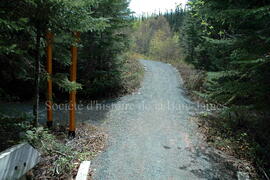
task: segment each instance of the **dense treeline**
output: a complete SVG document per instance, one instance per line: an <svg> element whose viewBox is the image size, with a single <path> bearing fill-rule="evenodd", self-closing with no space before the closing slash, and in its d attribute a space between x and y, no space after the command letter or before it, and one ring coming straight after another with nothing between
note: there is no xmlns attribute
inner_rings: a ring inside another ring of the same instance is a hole
<svg viewBox="0 0 270 180"><path fill-rule="evenodd" d="M83 88L79 91L79 95L86 97L92 97L110 95L114 95L122 88L121 77L124 66L127 56L122 54L129 48L128 29L131 25L130 18L130 11L128 8L128 1L124 0L80 0L76 1L66 0L35 0L7 1L1 0L0 35L1 39L0 44L0 74L2 78L2 82L0 86L0 94L1 100L26 100L32 98L34 91L33 86L39 82L35 81L40 73L41 82L38 86L42 89L39 93L45 98L46 77L47 78L45 69L46 65L45 60L46 33L50 31L54 33L53 55L53 74L55 93L59 99L62 95L63 90L68 90L71 88ZM81 32L81 36L79 52L79 61L78 80L81 85L77 84L76 87L68 81L68 77L70 61L70 45L75 42L72 32Z"/></svg>
<svg viewBox="0 0 270 180"><path fill-rule="evenodd" d="M108 28L106 28L102 31L85 33L83 39L84 39L82 51L82 56L84 60L79 63L79 77L80 81L84 86L84 90L80 93L85 97L91 96L92 97L114 95L123 89L122 84L122 72L128 70L124 67L127 57L123 53L127 52L129 48L129 33L131 25L131 21L130 12L128 8L128 1L118 0L112 1L107 0L103 1L99 1L99 4L92 16L96 18L101 17L108 19Z"/></svg>
<svg viewBox="0 0 270 180"><path fill-rule="evenodd" d="M235 2L225 1L221 3L218 1L195 1L190 3L191 10L187 18L187 22L183 28L183 32L186 32L183 40L187 55L186 61L193 63L197 68L217 72L209 74L212 78L211 87L213 88L208 88L208 96L213 100L231 106L236 111L242 110L244 111L255 110L264 111L269 109L269 104L270 98L269 94L270 82L268 78L270 72L268 68L269 64L269 49L270 45L269 40L269 18L270 20L269 7L270 3L259 1L251 1ZM194 26L196 31L196 37L192 33Z"/></svg>
<svg viewBox="0 0 270 180"><path fill-rule="evenodd" d="M189 74L194 77L189 78L193 84L190 89L197 95L201 97L206 101L218 104L224 107L219 114L217 120L211 120L219 129L219 135L228 141L240 142L240 146L235 148L239 154L244 150L243 156L252 160L260 170L260 173L265 174L270 167L269 158L270 143L268 139L270 131L269 111L270 97L269 93L270 89L270 71L269 67L270 63L270 35L270 5L269 1L247 0L236 1L222 0L190 0L184 10L179 7L173 12L168 12L163 15L158 15L146 18L140 18L138 21L139 25L138 30L135 34L136 51L145 55L169 62L165 59L174 59L174 64L181 64L183 59L187 63L194 66L200 74ZM160 47L159 52L171 50L169 54L164 56L156 52L151 54L151 49L155 49L157 46ZM170 45L164 40L173 37L177 39L175 46ZM173 54L180 52L179 57Z"/></svg>
<svg viewBox="0 0 270 180"><path fill-rule="evenodd" d="M224 129L231 129L232 135L237 135L239 139L247 139L252 144L248 155L259 166L269 170L269 158L270 143L268 139L270 131L268 130L270 126L269 119L270 98L269 93L270 88L269 71L270 60L269 51L270 46L269 35L270 31L269 27L270 19L269 8L270 3L267 1L241 1L197 0L189 2L189 11L185 19L185 22L181 30L183 34L182 41L186 55L186 61L194 64L196 68L208 71L207 75L207 79L204 85L204 91L197 93L208 100L225 106L221 118L227 119Z"/></svg>
<svg viewBox="0 0 270 180"><path fill-rule="evenodd" d="M179 45L178 39L179 39L178 35L173 32L168 22L165 17L160 15L161 16L153 16L146 19L137 21L135 25L138 29L133 34L133 39L134 45L133 49L136 53L143 54L150 57L158 60L162 60L166 61L172 59L176 60L180 58L180 54Z"/></svg>

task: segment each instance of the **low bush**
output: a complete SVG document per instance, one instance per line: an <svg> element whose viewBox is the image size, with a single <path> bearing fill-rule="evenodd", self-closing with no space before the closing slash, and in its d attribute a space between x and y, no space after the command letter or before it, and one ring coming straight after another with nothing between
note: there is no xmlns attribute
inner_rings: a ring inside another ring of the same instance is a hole
<svg viewBox="0 0 270 180"><path fill-rule="evenodd" d="M66 179L73 178L76 176L80 163L85 160L90 160L100 152L104 149L105 145L106 135L93 126L86 124L80 124L76 131L76 137L73 139L66 139L66 132L65 128L57 127L51 131L47 129L42 127L32 128L26 131L25 140L40 151L42 155L41 162L34 168L33 172L35 179Z"/></svg>
<svg viewBox="0 0 270 180"><path fill-rule="evenodd" d="M124 64L124 66L121 72L121 90L123 94L130 93L137 89L140 85L143 78L144 72L143 66L140 63L138 59L140 59L140 56L134 53L129 52L124 55L126 60L126 61Z"/></svg>

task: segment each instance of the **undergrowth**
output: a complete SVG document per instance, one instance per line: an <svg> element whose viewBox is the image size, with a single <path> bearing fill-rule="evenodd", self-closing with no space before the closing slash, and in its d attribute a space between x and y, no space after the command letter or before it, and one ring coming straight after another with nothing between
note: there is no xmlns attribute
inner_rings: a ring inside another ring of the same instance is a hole
<svg viewBox="0 0 270 180"><path fill-rule="evenodd" d="M90 160L103 150L105 146L106 135L93 126L86 124L80 124L77 128L76 133L76 137L73 139L68 139L66 136L67 132L65 128L61 127L57 127L52 131L42 127L32 128L26 132L25 140L40 151L42 155L42 159L40 163L34 168L33 172L36 179L52 178L55 179L63 179L74 178L77 174L78 169L81 162L86 160Z"/></svg>
<svg viewBox="0 0 270 180"><path fill-rule="evenodd" d="M108 98L112 98L122 96L131 93L140 87L140 83L143 77L144 72L143 67L138 60L136 54L131 52L127 52L118 57L118 64L115 64L115 68L113 72L108 72L101 70L90 73L87 71L89 74L87 79L82 80L81 84L83 84L82 90L78 91L78 97L82 99L95 99L93 100Z"/></svg>
<svg viewBox="0 0 270 180"><path fill-rule="evenodd" d="M76 132L76 137L73 139L67 139L67 130L63 127L54 127L53 129L49 129L42 127L34 127L29 123L33 116L24 115L20 117L13 117L2 115L0 117L0 152L14 145L21 143L28 142L41 153L41 161L28 175L32 176L36 179L61 179L65 180L76 176L80 163L85 160L90 160L105 148L106 135L95 127L87 124L78 124Z"/></svg>
<svg viewBox="0 0 270 180"><path fill-rule="evenodd" d="M29 123L28 119L32 117L31 115L31 117L26 114L23 114L19 117L11 117L6 115L0 114L0 152L10 147L19 143L22 139L24 134L22 133L24 132L30 127L30 123Z"/></svg>
<svg viewBox="0 0 270 180"><path fill-rule="evenodd" d="M133 92L134 91L138 88L139 88L144 75L144 70L142 65L138 60L140 56L137 54L130 52L124 55L125 57L123 58L127 60L126 61L124 64L124 66L121 71L121 88L122 86L120 93L124 94L128 94Z"/></svg>
<svg viewBox="0 0 270 180"><path fill-rule="evenodd" d="M42 155L42 157L51 157L50 162L51 160L52 166L48 166L47 173L48 174L50 174L54 176L62 174L71 174L72 169L76 167L75 166L74 162L77 161L83 161L85 156L81 156L81 153L80 153L76 151L71 147L66 145L58 140L57 140L56 136L52 134L49 130L42 127L37 127L39 128L31 128L33 129L27 131L26 134L26 139L31 145L39 150ZM89 154L86 154L86 158L87 156Z"/></svg>

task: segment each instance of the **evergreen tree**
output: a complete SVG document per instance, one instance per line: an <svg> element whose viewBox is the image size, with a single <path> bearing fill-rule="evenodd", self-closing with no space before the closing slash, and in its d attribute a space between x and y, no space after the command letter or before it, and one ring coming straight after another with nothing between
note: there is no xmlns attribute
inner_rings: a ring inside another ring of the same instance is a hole
<svg viewBox="0 0 270 180"><path fill-rule="evenodd" d="M269 36L270 31L269 27L270 19L269 9L270 5L270 1L261 1L255 0L251 1L245 0L238 1L220 0L193 0L189 2L189 10L182 28L182 41L186 54L186 61L194 64L196 68L208 71L208 79L203 93L198 93L210 101L227 106L220 115L228 119L227 126L232 128L233 131L242 131L244 128L257 144L254 150L259 160L253 159L258 165L269 169L269 163L263 159L269 159L268 152L270 148L269 140L265 138L270 135L265 128L270 126L269 121L269 110L270 98L269 94L270 86L269 76L270 74L269 67L270 63L269 52L270 45Z"/></svg>
<svg viewBox="0 0 270 180"><path fill-rule="evenodd" d="M95 64L95 60L98 61L100 72L104 71L110 73L114 73L118 62L118 55L127 49L128 39L124 29L130 24L129 17L128 2L123 0L108 1L108 0L99 1L93 0L80 0L76 1L68 0L37 0L5 1L1 0L1 7L0 11L1 15L0 24L1 22L0 61L1 68L0 73L5 79L6 84L1 84L0 89L1 99L6 99L8 93L13 97L14 95L28 99L35 93L34 113L35 119L35 125L38 120L39 89L42 88L45 93L45 81L47 76L44 69L45 49L45 35L50 29L54 34L54 62L56 65L54 71L59 73L54 75L54 82L58 84L60 88L69 90L72 84L68 80L66 75L69 71L70 59L70 52L69 48L74 41L72 33L77 31L82 33L81 45L85 46L80 54L84 59L81 64L83 68L78 70L86 71L84 68L86 64ZM102 74L102 78L93 77L101 81L112 76ZM81 82L86 83L88 77L83 75ZM19 86L20 91L15 90L13 86ZM117 79L118 75L116 72L113 79ZM109 86L115 86L114 81ZM83 84L90 88L90 84ZM111 70L111 64L115 66ZM95 77L98 74L93 73ZM32 89L34 84L35 90ZM33 69L35 72L33 76Z"/></svg>

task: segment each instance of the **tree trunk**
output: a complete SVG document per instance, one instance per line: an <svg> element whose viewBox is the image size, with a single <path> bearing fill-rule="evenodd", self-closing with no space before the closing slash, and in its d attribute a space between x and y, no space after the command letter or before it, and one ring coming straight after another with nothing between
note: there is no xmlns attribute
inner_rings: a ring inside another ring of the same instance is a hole
<svg viewBox="0 0 270 180"><path fill-rule="evenodd" d="M34 87L35 89L34 96L35 94L34 98L33 113L34 118L33 123L34 126L36 126L38 125L39 117L39 94L40 76L40 63L41 59L40 54L40 45L41 33L39 29L40 28L37 28L36 43L36 53L35 70L35 76L34 78L35 82Z"/></svg>

